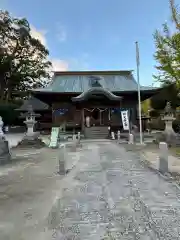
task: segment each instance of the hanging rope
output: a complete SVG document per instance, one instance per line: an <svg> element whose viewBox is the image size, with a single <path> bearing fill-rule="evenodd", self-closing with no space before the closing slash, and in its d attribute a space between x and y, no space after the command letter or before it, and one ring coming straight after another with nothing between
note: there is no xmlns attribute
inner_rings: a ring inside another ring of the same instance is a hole
<svg viewBox="0 0 180 240"><path fill-rule="evenodd" d="M92 112L97 109L98 110L101 112L103 112L109 109L107 108L103 109L97 108L92 109L92 110L85 108L83 109L86 110L90 112Z"/></svg>

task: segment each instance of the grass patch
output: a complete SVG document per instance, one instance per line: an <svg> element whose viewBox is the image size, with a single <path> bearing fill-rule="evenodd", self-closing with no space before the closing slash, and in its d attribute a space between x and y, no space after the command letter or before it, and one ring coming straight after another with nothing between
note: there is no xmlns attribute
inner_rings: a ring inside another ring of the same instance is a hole
<svg viewBox="0 0 180 240"><path fill-rule="evenodd" d="M169 150L172 154L176 154L176 156L180 157L180 147L170 147Z"/></svg>

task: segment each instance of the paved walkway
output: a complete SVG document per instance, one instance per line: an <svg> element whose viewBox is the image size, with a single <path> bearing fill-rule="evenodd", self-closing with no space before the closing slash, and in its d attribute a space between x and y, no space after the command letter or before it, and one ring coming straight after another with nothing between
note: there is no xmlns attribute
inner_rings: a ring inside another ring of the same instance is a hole
<svg viewBox="0 0 180 240"><path fill-rule="evenodd" d="M61 240L70 239L77 240L104 240L116 239L127 240L135 239L144 240L174 240L180 238L180 192L171 183L166 181L154 172L141 165L137 153L126 152L124 148L108 142L102 142L92 143L84 143L83 149L76 172L70 181L65 184L62 196L53 208L49 218L49 230L54 231L52 239Z"/></svg>

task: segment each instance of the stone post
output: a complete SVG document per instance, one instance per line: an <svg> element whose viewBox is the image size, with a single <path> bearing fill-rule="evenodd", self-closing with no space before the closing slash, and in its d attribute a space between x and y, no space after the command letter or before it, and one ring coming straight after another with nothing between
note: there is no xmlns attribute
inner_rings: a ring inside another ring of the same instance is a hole
<svg viewBox="0 0 180 240"><path fill-rule="evenodd" d="M3 128L4 123L1 116L0 117L0 137L4 137L4 133L2 128Z"/></svg>
<svg viewBox="0 0 180 240"><path fill-rule="evenodd" d="M117 135L118 140L120 140L120 130L119 132L118 130Z"/></svg>
<svg viewBox="0 0 180 240"><path fill-rule="evenodd" d="M163 142L160 142L159 145L159 171L163 173L167 173L168 171L168 147L167 143Z"/></svg>
<svg viewBox="0 0 180 240"><path fill-rule="evenodd" d="M111 136L112 140L115 140L115 136L114 132L111 132Z"/></svg>
<svg viewBox="0 0 180 240"><path fill-rule="evenodd" d="M75 142L77 138L76 139L76 134L73 134L72 138L73 142Z"/></svg>
<svg viewBox="0 0 180 240"><path fill-rule="evenodd" d="M59 162L59 174L61 175L65 175L66 173L65 165L66 157L66 148L65 144L61 144L60 147Z"/></svg>
<svg viewBox="0 0 180 240"><path fill-rule="evenodd" d="M0 138L0 165L2 165L10 162L11 160L11 156L9 148L9 144L8 141L7 141L2 138Z"/></svg>
<svg viewBox="0 0 180 240"><path fill-rule="evenodd" d="M77 137L79 142L80 142L81 134L79 131Z"/></svg>
<svg viewBox="0 0 180 240"><path fill-rule="evenodd" d="M134 135L133 134L129 134L129 140L128 144L134 144Z"/></svg>
<svg viewBox="0 0 180 240"><path fill-rule="evenodd" d="M79 131L78 134L76 142L76 145L79 146L80 146L80 140L81 136Z"/></svg>

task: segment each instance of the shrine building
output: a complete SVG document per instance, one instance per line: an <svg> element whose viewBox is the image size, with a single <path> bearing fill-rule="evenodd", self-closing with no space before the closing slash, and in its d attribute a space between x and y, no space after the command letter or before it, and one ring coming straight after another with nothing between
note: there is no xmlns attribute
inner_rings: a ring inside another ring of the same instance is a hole
<svg viewBox="0 0 180 240"><path fill-rule="evenodd" d="M103 133L104 138L107 134L109 124L114 131L119 130L123 131L122 120L120 112L123 110L128 110L130 125L138 125L138 85L133 75L133 71L129 70L130 71L77 71L55 72L50 84L46 87L33 90L32 96L49 105L52 112L52 126L63 126L68 131L80 131L87 137L93 132ZM151 97L159 92L160 88L140 86L141 94L141 102ZM87 128L86 118L90 120L90 126Z"/></svg>

